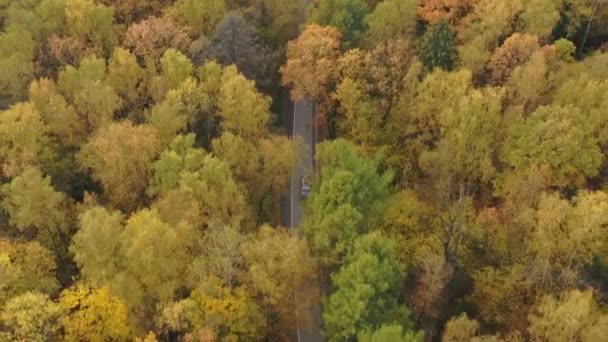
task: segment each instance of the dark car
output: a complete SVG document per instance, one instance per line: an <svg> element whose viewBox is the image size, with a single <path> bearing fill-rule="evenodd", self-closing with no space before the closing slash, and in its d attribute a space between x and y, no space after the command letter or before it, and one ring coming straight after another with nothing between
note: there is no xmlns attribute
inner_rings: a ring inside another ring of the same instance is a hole
<svg viewBox="0 0 608 342"><path fill-rule="evenodd" d="M311 184L309 178L306 176L302 176L300 179L300 186L301 184L300 191L300 196L302 199L306 199L309 195L311 190Z"/></svg>

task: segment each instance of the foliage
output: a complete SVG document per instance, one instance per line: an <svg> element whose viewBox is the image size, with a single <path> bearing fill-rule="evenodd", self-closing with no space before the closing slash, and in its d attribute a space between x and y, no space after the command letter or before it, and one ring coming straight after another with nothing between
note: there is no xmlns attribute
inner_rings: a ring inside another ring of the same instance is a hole
<svg viewBox="0 0 608 342"><path fill-rule="evenodd" d="M573 339L585 341L589 341L603 338L607 319L606 315L598 312L592 291L573 290L564 294L562 298L558 300L550 295L543 298L536 312L532 313L529 318L531 323L528 330L533 339L540 341L551 341Z"/></svg>
<svg viewBox="0 0 608 342"><path fill-rule="evenodd" d="M313 24L305 27L301 35L296 40L289 42L287 50L287 62L281 67L280 72L282 76L282 84L287 87L291 88L291 97L297 101L307 96L316 101L319 101L328 95L329 90L336 76L336 71L335 67L340 51L340 47L341 35L339 31L330 27L324 27Z"/></svg>
<svg viewBox="0 0 608 342"><path fill-rule="evenodd" d="M365 40L371 44L376 44L399 37L408 38L412 37L415 33L416 25L416 11L418 0L386 0L379 3L372 12L366 16L365 21L368 27L365 33Z"/></svg>
<svg viewBox="0 0 608 342"><path fill-rule="evenodd" d="M334 292L327 298L323 315L326 336L333 341L348 339L354 336L360 331L377 328L384 324L397 322L401 319L407 321L407 317L399 308L397 301L399 294L399 285L404 275L400 265L394 261L394 245L387 239L376 233L363 236L356 241L353 251L342 268L332 276L332 281Z"/></svg>
<svg viewBox="0 0 608 342"><path fill-rule="evenodd" d="M59 319L62 311L60 306L49 299L47 295L42 294L35 292L27 292L9 300L0 312L0 320L5 328L3 332L0 332L0 337L9 341L32 341L41 342L57 338L59 334Z"/></svg>
<svg viewBox="0 0 608 342"><path fill-rule="evenodd" d="M79 154L79 161L82 167L91 172L94 178L100 182L108 199L117 207L128 212L136 208L138 200L145 191L152 173L152 162L158 154L159 145L156 132L153 128L146 126L136 126L128 122L116 123L101 129L84 145Z"/></svg>
<svg viewBox="0 0 608 342"><path fill-rule="evenodd" d="M47 134L48 128L44 123L39 112L32 104L26 103L20 103L1 113L0 118L0 161L2 164L2 173L6 176L15 176L26 170L29 166L40 167L44 167L52 157L52 153L51 142Z"/></svg>
<svg viewBox="0 0 608 342"><path fill-rule="evenodd" d="M579 184L587 177L596 175L601 161L601 153L593 136L587 133L588 123L584 122L580 110L574 107L546 106L540 107L525 120L521 120L511 126L505 145L504 154L504 159L508 164L517 169L527 168L532 165L548 165L552 171L554 184L560 186L571 184Z"/></svg>
<svg viewBox="0 0 608 342"><path fill-rule="evenodd" d="M238 69L247 79L255 80L258 86L263 86L268 85L268 76L270 57L266 47L259 42L255 28L251 25L242 17L233 13L226 15L222 21L218 23L208 44L204 49L204 53L200 60L214 60L225 66L235 65Z"/></svg>
<svg viewBox="0 0 608 342"><path fill-rule="evenodd" d="M325 26L333 26L339 30L343 38L343 43L346 48L355 46L358 42L362 34L366 28L364 19L369 10L367 4L362 0L327 0L320 2L318 8L311 7L310 14L310 22Z"/></svg>
<svg viewBox="0 0 608 342"><path fill-rule="evenodd" d="M423 38L419 53L421 60L427 69L431 70L437 67L449 71L455 67L457 58L457 52L454 45L455 41L454 35L449 26L444 22L439 22L428 29Z"/></svg>
<svg viewBox="0 0 608 342"><path fill-rule="evenodd" d="M352 144L343 139L319 144L317 150L317 161L322 167L318 180L315 184L316 191L309 197L308 214L302 228L304 233L310 241L312 251L320 260L322 264L332 266L340 264L344 256L349 254L357 237L369 231L374 226L376 215L384 208L388 185L391 179L391 173L379 173L377 161L360 156Z"/></svg>
<svg viewBox="0 0 608 342"><path fill-rule="evenodd" d="M179 51L186 51L190 41L186 29L180 26L170 19L153 17L132 25L127 30L125 36L124 45L132 50L136 56L145 60L146 65L156 66L165 50L169 48L173 48Z"/></svg>
<svg viewBox="0 0 608 342"><path fill-rule="evenodd" d="M59 305L67 314L63 316L60 320L65 332L64 337L66 341L80 341L84 340L91 341L125 340L131 336L131 328L128 324L128 313L127 308L121 299L112 294L107 287L96 289L91 288L85 284L79 283L63 291L59 299Z"/></svg>

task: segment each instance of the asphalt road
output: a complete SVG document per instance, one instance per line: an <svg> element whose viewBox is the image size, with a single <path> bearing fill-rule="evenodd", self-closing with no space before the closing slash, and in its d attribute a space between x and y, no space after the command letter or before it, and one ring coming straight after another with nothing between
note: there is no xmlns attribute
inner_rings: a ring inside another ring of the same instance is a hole
<svg viewBox="0 0 608 342"><path fill-rule="evenodd" d="M290 186L288 199L284 197L282 215L283 225L289 227L295 234L299 234L298 227L303 217L303 202L300 196L300 178L305 175L312 175L314 168L313 160L314 156L314 145L313 104L309 99L294 102L290 120L286 120L291 126L289 130L293 141L298 141L303 143L298 160L292 167ZM297 289L294 294L296 302L296 312L297 324L294 339L299 342L316 342L323 341L321 330L321 306L319 294L319 284L315 282L306 284L306 288ZM305 7L300 10L300 23L306 22L306 7L310 4L310 0L305 0Z"/></svg>
<svg viewBox="0 0 608 342"><path fill-rule="evenodd" d="M314 144L313 105L309 100L304 100L293 103L293 114L291 118L291 138L303 144L298 162L293 166L290 187L289 204L283 206L284 210L283 218L288 220L285 225L291 228L297 235L299 225L303 217L303 201L300 197L300 178L305 175L312 175L313 169L313 148ZM306 284L307 288L298 289L295 294L297 306L296 314L298 322L295 339L300 342L314 342L323 341L321 333L321 310L318 283ZM287 210L290 215L285 215Z"/></svg>

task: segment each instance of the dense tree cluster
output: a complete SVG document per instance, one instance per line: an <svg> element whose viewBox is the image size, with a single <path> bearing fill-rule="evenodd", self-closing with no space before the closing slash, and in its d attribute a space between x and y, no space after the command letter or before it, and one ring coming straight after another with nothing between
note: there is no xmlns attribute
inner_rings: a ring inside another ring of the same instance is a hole
<svg viewBox="0 0 608 342"><path fill-rule="evenodd" d="M598 43L607 33L590 27L607 19L605 5L595 0L331 0L296 1L271 0L0 0L0 341L277 341L292 340L302 312L321 306L322 331L327 341L604 341L608 339L608 179L608 55ZM309 151L282 129L289 117L288 95L294 100L310 99L315 105L315 123L324 141L315 146L315 170L299 230L281 228L281 216L294 167Z"/></svg>

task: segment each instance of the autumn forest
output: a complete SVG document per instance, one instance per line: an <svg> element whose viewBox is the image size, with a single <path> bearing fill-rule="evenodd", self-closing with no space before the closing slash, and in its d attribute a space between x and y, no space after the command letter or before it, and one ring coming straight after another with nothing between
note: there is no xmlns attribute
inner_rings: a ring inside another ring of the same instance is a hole
<svg viewBox="0 0 608 342"><path fill-rule="evenodd" d="M608 1L593 0L0 0L0 341L361 341L366 342L565 341L608 342ZM299 164L309 159L310 194L300 194ZM314 130L313 143L299 135L295 129ZM295 124L305 114L314 128ZM294 225L294 205L302 211L301 220Z"/></svg>

